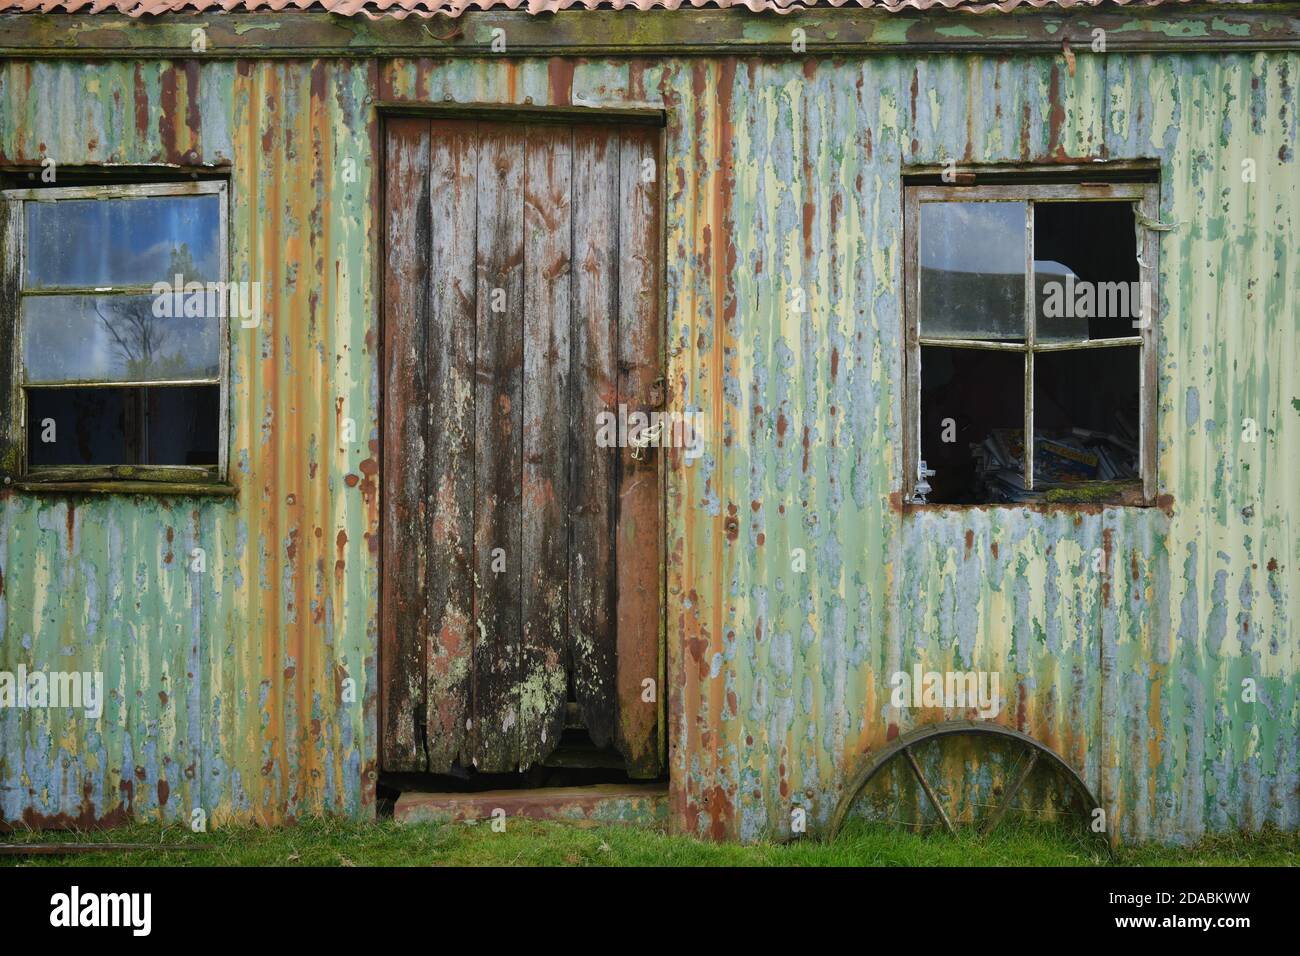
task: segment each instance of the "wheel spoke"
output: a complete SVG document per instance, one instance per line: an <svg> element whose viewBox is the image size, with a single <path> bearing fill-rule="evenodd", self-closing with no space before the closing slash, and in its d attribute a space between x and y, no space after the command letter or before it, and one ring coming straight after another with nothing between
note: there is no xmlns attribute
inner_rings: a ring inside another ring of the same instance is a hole
<svg viewBox="0 0 1300 956"><path fill-rule="evenodd" d="M951 835L955 835L954 828L938 799L923 773L921 768L911 751L911 747L904 747L903 752L926 795L937 812L946 831Z"/></svg>
<svg viewBox="0 0 1300 956"><path fill-rule="evenodd" d="M1021 759L1017 762L1008 761L1009 788L997 799L978 801L972 794L966 807L975 820L988 810L980 828L982 837L993 832L1020 797L1029 776L1038 762L1043 762L1060 790L1062 780L1071 798L1071 811L1063 813L1060 807L1042 810L1027 806L1017 806L1017 812L1089 822L1088 818L1100 805L1078 772L1063 758L1024 733L985 721L958 720L918 727L864 753L843 791L831 820L829 838L834 839L857 801L874 778L886 768L895 768L900 754L904 756L933 807L939 821L920 824L924 828L943 826L950 834L955 833L954 818L948 817L910 749L922 745L957 738L988 738L1013 742ZM892 819L901 825L902 807L899 803ZM1112 850L1109 837L1103 833L1106 850Z"/></svg>
<svg viewBox="0 0 1300 956"><path fill-rule="evenodd" d="M982 830L982 836L986 837L992 833L1000 823L1035 765L1038 757L1038 750L1029 750L1029 757L1020 773L1006 792L1001 803L987 821Z"/></svg>

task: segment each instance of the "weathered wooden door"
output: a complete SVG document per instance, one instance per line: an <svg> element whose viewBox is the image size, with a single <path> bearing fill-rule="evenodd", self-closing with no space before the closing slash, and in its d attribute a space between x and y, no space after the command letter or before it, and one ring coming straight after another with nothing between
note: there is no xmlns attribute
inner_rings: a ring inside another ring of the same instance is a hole
<svg viewBox="0 0 1300 956"><path fill-rule="evenodd" d="M383 528L381 682L382 762L385 770L445 772L454 765L490 773L522 770L549 757L575 714L597 747L616 747L633 777L656 776L660 769L660 658L663 506L659 454L598 442L598 414L651 409L660 373L658 129L648 128L403 118L387 122L384 317Z"/></svg>

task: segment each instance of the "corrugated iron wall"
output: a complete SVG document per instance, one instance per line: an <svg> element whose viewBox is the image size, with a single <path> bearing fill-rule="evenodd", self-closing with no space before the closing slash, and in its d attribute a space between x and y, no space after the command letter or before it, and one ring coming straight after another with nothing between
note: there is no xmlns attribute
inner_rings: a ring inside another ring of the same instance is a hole
<svg viewBox="0 0 1300 956"><path fill-rule="evenodd" d="M0 501L0 667L103 668L119 693L97 726L68 716L0 713L0 817L97 819L180 814L200 803L211 814L274 820L309 811L369 813L374 765L378 396L373 272L379 251L373 100L663 104L667 109L668 338L671 404L705 413L708 453L693 464L673 455L669 497L668 632L673 818L686 831L745 840L788 833L792 804L824 824L858 755L912 725L889 701L889 674L910 668L999 670L1008 701L999 718L1062 753L1115 812L1124 838L1182 841L1217 828L1300 825L1299 663L1289 597L1300 589L1300 390L1295 373L1300 277L1300 170L1296 158L1295 54L1139 55L1064 58L931 55L918 58L450 61L5 65L0 73L0 153L5 161L124 162L231 159L235 276L264 282L264 329L233 335L235 502L7 497ZM1179 223L1161 242L1160 509L962 509L904 514L899 506L901 163L1061 161L1159 158L1162 219ZM967 753L945 768L960 804L979 761ZM197 545L209 551L209 574L191 575L177 557ZM1241 702L1245 677L1258 681L1258 703ZM342 443L341 420L357 421L357 443ZM1244 418L1258 423L1259 441L1243 442ZM804 549L807 571L792 571L793 549ZM1256 181L1243 182L1242 160L1255 160ZM356 702L344 702L344 678L356 680Z"/></svg>
<svg viewBox="0 0 1300 956"><path fill-rule="evenodd" d="M262 325L248 331L231 322L231 479L240 488L236 499L7 495L0 504L1 668L103 671L111 696L97 724L72 711L0 711L0 818L31 823L188 817L199 806L216 822L234 817L274 822L312 811L362 814L370 811L377 600L376 373L371 236L376 221L367 64L30 64L10 62L0 67L0 151L8 162L51 156L58 164L231 161L232 279L262 282ZM206 572L191 571L193 548L205 550ZM355 420L355 441L344 441L347 418Z"/></svg>

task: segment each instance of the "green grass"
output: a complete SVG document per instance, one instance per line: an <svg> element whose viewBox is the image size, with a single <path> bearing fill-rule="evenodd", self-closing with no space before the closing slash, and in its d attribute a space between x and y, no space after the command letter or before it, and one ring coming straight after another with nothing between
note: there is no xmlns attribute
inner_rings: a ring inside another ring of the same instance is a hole
<svg viewBox="0 0 1300 956"><path fill-rule="evenodd" d="M1034 866L1295 865L1300 857L1300 834L1267 830L1259 834L1215 836L1192 848L1149 846L1119 849L1112 859L1095 844L1050 827L1005 826L985 843L973 833L916 835L877 825L851 823L832 846L810 840L783 845L716 844L634 828L584 828L519 820L509 822L505 833L493 832L488 824L426 824L399 826L387 820L371 824L312 819L289 828L227 827L199 835L178 826L141 825L88 833L16 833L0 838L0 843L100 842L143 843L177 849L93 852L50 856L0 856L2 865L150 866L155 865L272 866L793 866Z"/></svg>

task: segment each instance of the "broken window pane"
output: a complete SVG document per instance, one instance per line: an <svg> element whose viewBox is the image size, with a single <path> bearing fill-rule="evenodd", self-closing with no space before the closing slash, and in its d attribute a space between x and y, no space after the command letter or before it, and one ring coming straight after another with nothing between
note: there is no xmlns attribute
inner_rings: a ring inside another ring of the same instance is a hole
<svg viewBox="0 0 1300 956"><path fill-rule="evenodd" d="M1036 338L1040 343L1134 336L1141 330L1133 324L1141 319L1143 298L1149 296L1140 283L1132 202L1055 202L1034 204L1034 257L1036 304Z"/></svg>
<svg viewBox="0 0 1300 956"><path fill-rule="evenodd" d="M1125 481L1139 478L1139 386L1140 346L1098 348L1036 354L1034 374L1035 454L1035 488L1046 488L1086 481Z"/></svg>
<svg viewBox="0 0 1300 956"><path fill-rule="evenodd" d="M920 430L908 461L932 471L919 493L934 503L1004 503L1104 501L1119 504L1146 504L1140 450L1143 401L1144 339L1155 310L1153 289L1142 284L1136 202L1152 200L1150 187L1122 184L1104 190L1083 183L1076 188L1027 186L1016 202L1012 186L976 186L958 190L917 186L919 229L907 272L918 277L919 408L909 409ZM1027 241L1032 241L1033 290L1025 288ZM1124 345L1087 348L1102 339L1126 341ZM907 476L907 489L916 496L917 477ZM1035 298L1025 310L1022 296L1031 290ZM1001 351L1011 342L1026 351ZM1025 230L1025 214L1032 215L1031 229ZM1033 434L1024 433L1028 416ZM1032 381L1024 377L1032 363Z"/></svg>
<svg viewBox="0 0 1300 956"><path fill-rule="evenodd" d="M919 256L920 260L920 336L934 338L1023 341L1025 336L1026 210L1025 202L925 202L920 204Z"/></svg>
<svg viewBox="0 0 1300 956"><path fill-rule="evenodd" d="M218 464L220 385L194 386L27 388L28 460L31 467L67 465L181 465L214 466Z"/></svg>
<svg viewBox="0 0 1300 956"><path fill-rule="evenodd" d="M218 281L221 260L218 195L192 196L165 196L124 199L73 199L26 202L26 288L59 286L90 287L150 286L159 281L172 282L178 273L187 281Z"/></svg>
<svg viewBox="0 0 1300 956"><path fill-rule="evenodd" d="M31 466L86 464L138 464L139 456L127 437L137 435L133 411L128 411L137 390L116 388L28 389L28 461Z"/></svg>
<svg viewBox="0 0 1300 956"><path fill-rule="evenodd" d="M1018 446L1024 423L1025 355L1013 352L925 346L921 347L921 391L920 456L935 473L929 480L932 490L929 502L974 503L1005 499L1024 486Z"/></svg>
<svg viewBox="0 0 1300 956"><path fill-rule="evenodd" d="M920 456L935 473L928 480L933 489L927 499L933 503L1032 502L1042 500L1047 490L1087 482L1136 481L1140 476L1138 427L1140 346L1036 353L1034 373L1034 488L1024 487L1023 401L1024 355L1004 352L922 346L921 351L921 413Z"/></svg>
<svg viewBox="0 0 1300 956"><path fill-rule="evenodd" d="M147 399L148 442L145 457L148 464L160 465L169 464L215 466L219 461L220 429L220 385L201 386L151 387L143 390Z"/></svg>
<svg viewBox="0 0 1300 956"><path fill-rule="evenodd" d="M25 382L119 381L159 381L216 378L219 372L219 317L171 317L155 315L155 296L26 296L21 307Z"/></svg>

